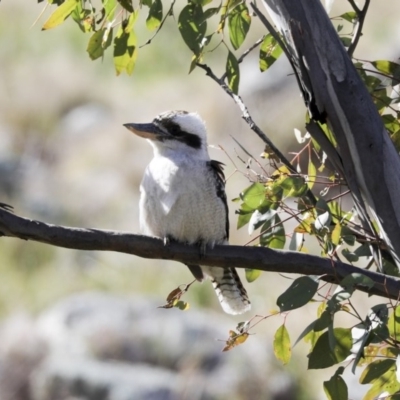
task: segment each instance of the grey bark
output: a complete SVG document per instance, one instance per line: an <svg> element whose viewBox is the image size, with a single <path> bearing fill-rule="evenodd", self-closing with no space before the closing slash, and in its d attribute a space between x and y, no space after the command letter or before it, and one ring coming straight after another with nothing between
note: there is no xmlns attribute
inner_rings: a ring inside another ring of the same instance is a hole
<svg viewBox="0 0 400 400"><path fill-rule="evenodd" d="M53 225L20 217L0 207L0 236L30 240L60 247L82 250L112 251L130 254L149 259L162 259L178 261L185 264L197 264L227 268L235 267L240 268L258 269L263 271L320 276L321 280L338 284L343 278L352 273L358 273L370 277L374 282L374 286L370 288L362 285L356 285L357 289L368 293L398 300L400 296L400 280L378 273L361 269L351 265L303 253L287 251L281 251L260 247L230 246L216 246L212 249L208 247L205 254L200 254L200 248L172 242L165 247L163 240L145 236L121 232L92 229L73 228Z"/></svg>

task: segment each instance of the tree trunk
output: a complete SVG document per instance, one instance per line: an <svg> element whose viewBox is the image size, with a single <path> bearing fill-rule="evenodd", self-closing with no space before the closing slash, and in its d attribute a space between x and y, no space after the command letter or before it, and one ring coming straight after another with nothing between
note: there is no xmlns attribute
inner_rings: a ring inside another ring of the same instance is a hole
<svg viewBox="0 0 400 400"><path fill-rule="evenodd" d="M369 212L379 225L380 234L396 263L400 265L400 159L369 94L339 38L320 0L263 0L268 12L282 35L290 54L291 62L299 79L300 88L312 119L327 123L337 141L336 150L342 164L342 171L359 210L368 218L365 202L369 205Z"/></svg>

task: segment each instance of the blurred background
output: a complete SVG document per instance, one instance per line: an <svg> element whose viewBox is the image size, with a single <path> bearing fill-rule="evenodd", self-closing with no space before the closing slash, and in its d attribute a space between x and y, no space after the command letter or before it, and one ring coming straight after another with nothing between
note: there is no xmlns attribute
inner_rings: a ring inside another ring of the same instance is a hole
<svg viewBox="0 0 400 400"><path fill-rule="evenodd" d="M284 321L282 316L269 317L257 326L245 344L227 353L220 353L229 332L237 323L254 315L267 315L275 308L276 297L290 285L290 280L277 274L265 273L254 283L246 285L254 307L250 316L234 318L223 314L210 284L194 284L184 299L192 305L189 311L157 309L172 289L193 279L185 267L172 262L148 260L122 254L76 251L8 238L0 238L0 400L129 399L323 399L322 380L328 380L334 371L307 371L307 345L296 346L291 364L284 367L274 360L272 342L275 331ZM256 158L263 152L263 144L244 122L236 105L202 70L196 69L188 75L191 54L183 42L172 18L149 46L141 47L133 76L115 76L110 48L103 60L92 62L85 51L90 35L84 35L71 20L50 31L42 32L41 27L52 9L48 9L34 25L45 4L18 0L2 0L0 11L0 201L11 204L19 215L53 224L138 232L138 199L141 176L152 155L150 146L121 126L128 122L148 122L161 112L174 109L197 111L207 121L211 157L226 163L228 200L233 200L249 183L244 162L248 158L231 137L236 139ZM292 129L303 129L305 110L288 63L283 57L265 74L258 70L258 50L247 57L241 68L240 91L255 121L284 153L299 151ZM399 0L381 2L372 0L361 41L355 55L359 59L399 59ZM316 315L316 306L310 305L289 315L285 320L293 340ZM236 231L235 203L230 202L231 244L245 244L249 239L246 228ZM224 70L225 58L217 50L205 60L219 76ZM247 48L265 32L255 19L243 49ZM137 23L138 44L144 44L152 35L144 28L144 14ZM357 378L349 375L351 398L361 398L366 389L357 384ZM339 15L350 8L346 0L334 2L330 16ZM355 295L366 309L369 303L365 295Z"/></svg>

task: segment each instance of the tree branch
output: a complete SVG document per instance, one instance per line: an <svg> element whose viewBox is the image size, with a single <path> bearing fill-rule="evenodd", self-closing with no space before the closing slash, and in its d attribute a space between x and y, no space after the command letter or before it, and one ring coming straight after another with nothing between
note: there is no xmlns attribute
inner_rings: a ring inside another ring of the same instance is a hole
<svg viewBox="0 0 400 400"><path fill-rule="evenodd" d="M356 4L354 0L348 0L352 6L357 15L357 19L358 19L356 26L356 30L354 34L350 45L347 51L349 57L352 57L360 38L362 35L362 31L364 23L366 17L370 2L370 0L365 0L365 2L364 6L361 11Z"/></svg>
<svg viewBox="0 0 400 400"><path fill-rule="evenodd" d="M281 251L260 247L226 246L217 245L213 249L208 248L206 254L202 255L197 247L173 242L166 247L161 239L121 232L93 229L72 228L48 224L38 221L26 219L11 213L5 209L0 208L0 236L12 237L27 240L31 240L55 246L80 250L112 251L135 255L143 258L172 260L188 264L198 264L228 268L233 266L237 268L248 268L281 273L290 273L319 276L321 280L338 284L347 275L353 273L359 273L369 277L376 283L370 288L358 284L356 289L369 293L397 300L400 296L400 281L395 278L328 259L302 253L287 251Z"/></svg>

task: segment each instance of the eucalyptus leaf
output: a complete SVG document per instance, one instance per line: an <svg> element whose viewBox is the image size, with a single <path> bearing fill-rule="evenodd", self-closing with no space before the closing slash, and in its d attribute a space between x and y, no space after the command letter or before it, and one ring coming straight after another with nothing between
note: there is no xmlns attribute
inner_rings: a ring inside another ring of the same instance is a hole
<svg viewBox="0 0 400 400"><path fill-rule="evenodd" d="M247 7L244 2L235 6L231 11L229 15L228 22L229 33L230 39L232 45L235 50L241 46L245 39L249 30L251 22L251 18Z"/></svg>
<svg viewBox="0 0 400 400"><path fill-rule="evenodd" d="M274 351L276 358L282 362L283 364L287 364L290 360L291 356L291 348L290 337L286 327L283 323L275 333L274 338L273 345Z"/></svg>
<svg viewBox="0 0 400 400"><path fill-rule="evenodd" d="M304 276L296 279L285 292L278 297L277 302L281 312L292 310L303 306L309 302L313 297L317 291L318 287L318 282L316 279L309 276Z"/></svg>
<svg viewBox="0 0 400 400"><path fill-rule="evenodd" d="M189 48L194 54L199 55L201 51L202 45L202 41L205 35L207 27L207 23L204 18L204 14L201 5L193 3L190 3L184 7L181 12L178 19L178 27L182 37L186 44Z"/></svg>
<svg viewBox="0 0 400 400"><path fill-rule="evenodd" d="M329 381L324 381L323 385L325 393L327 396L328 400L348 400L348 389L346 384L342 377L340 376L343 372L343 367L339 367L335 374L331 377Z"/></svg>
<svg viewBox="0 0 400 400"><path fill-rule="evenodd" d="M51 29L63 23L65 20L79 4L79 0L66 0L66 1L56 8L56 9L50 16L44 24L41 30L46 30Z"/></svg>
<svg viewBox="0 0 400 400"><path fill-rule="evenodd" d="M334 343L333 347L329 337L329 331L325 332L318 338L317 342L309 355L308 369L317 369L326 368L336 364L346 359L351 354L350 352L352 345L351 329L339 328L335 328L331 331L333 332Z"/></svg>
<svg viewBox="0 0 400 400"><path fill-rule="evenodd" d="M235 56L232 52L229 51L226 64L226 72L228 83L229 88L231 89L234 94L238 94L239 89L240 75L240 71L238 62Z"/></svg>

